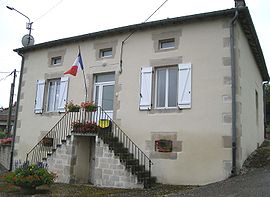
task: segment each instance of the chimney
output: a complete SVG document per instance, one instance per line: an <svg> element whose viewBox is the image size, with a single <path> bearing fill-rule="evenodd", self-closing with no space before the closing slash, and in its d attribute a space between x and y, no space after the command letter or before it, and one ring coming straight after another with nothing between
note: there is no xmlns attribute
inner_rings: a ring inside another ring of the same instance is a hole
<svg viewBox="0 0 270 197"><path fill-rule="evenodd" d="M246 5L245 0L235 0L235 7L245 7Z"/></svg>

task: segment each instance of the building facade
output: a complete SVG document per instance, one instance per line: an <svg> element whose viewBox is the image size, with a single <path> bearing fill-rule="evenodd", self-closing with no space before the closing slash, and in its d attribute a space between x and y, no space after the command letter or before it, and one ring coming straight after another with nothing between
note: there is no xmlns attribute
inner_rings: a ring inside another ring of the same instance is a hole
<svg viewBox="0 0 270 197"><path fill-rule="evenodd" d="M63 74L69 69L77 55L79 45L83 61L89 100L93 101L103 109L153 163L150 174L156 177L158 182L166 184L206 184L222 180L230 176L233 167L239 170L245 160L264 140L263 85L261 84L269 78L260 45L248 9L244 7L238 9L238 17L233 28L234 36L230 33L232 21L237 9L225 10L134 25L54 41L14 50L23 56L23 64L17 123L14 160L24 160L27 154L51 129L64 115L66 102L71 100L75 103L81 103L85 97L83 73L79 71L76 77ZM50 154L48 162L54 170L65 175L59 182L89 182L103 186L135 187L137 182L133 176L133 184L119 183L115 177L116 182L106 183L101 180L109 177L100 165L102 161L116 162L120 169L125 169L114 154L98 136L77 137L73 135L68 141L67 145L61 147L67 155L61 156L65 161L60 160L57 167L57 156L64 152ZM126 176L125 180L132 180L132 174L121 172L121 176ZM102 159L103 155L99 155L98 150L104 153L108 151L107 158ZM122 42L132 31L136 31L126 42ZM234 41L235 46L232 58L231 37ZM232 80L232 59L234 68L235 80ZM236 136L232 134L232 124L235 124ZM235 97L231 92L235 86ZM107 169L108 174L116 173ZM88 161L97 159L94 163ZM86 168L88 173L82 173ZM231 150L236 145L235 151ZM233 102L236 107L232 108Z"/></svg>

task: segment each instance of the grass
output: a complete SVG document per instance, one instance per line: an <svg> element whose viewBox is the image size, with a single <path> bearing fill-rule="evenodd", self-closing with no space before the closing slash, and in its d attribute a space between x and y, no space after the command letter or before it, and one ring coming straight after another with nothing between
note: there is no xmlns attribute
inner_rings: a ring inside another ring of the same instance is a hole
<svg viewBox="0 0 270 197"><path fill-rule="evenodd" d="M97 187L90 185L68 184L64 184L56 183L51 186L43 186L37 187L36 194L25 194L21 193L20 188L5 182L2 175L0 178L0 196L9 196L38 197L60 197L58 196L65 197L87 197L110 196L152 196L157 197L172 193L181 191L193 188L192 186L178 186L170 185L156 184L150 189L127 189L107 188L103 188Z"/></svg>

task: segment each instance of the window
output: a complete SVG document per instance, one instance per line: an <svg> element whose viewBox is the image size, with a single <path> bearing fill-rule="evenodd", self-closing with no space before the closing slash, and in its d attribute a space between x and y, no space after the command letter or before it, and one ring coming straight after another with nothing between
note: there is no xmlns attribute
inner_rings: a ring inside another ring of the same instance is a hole
<svg viewBox="0 0 270 197"><path fill-rule="evenodd" d="M172 152L173 145L171 140L159 139L161 140L156 140L155 143L155 151L160 152Z"/></svg>
<svg viewBox="0 0 270 197"><path fill-rule="evenodd" d="M139 110L151 110L152 106L152 101L155 101L155 107L158 109L175 109L178 105L178 108L182 109L186 109L191 108L191 81L192 83L191 76L191 63L187 63L185 64L179 64L178 66L174 66L160 67L155 69L155 95L152 94L152 77L153 73L152 71L152 67L145 67L141 68L140 93Z"/></svg>
<svg viewBox="0 0 270 197"><path fill-rule="evenodd" d="M37 80L36 92L35 107L34 112L38 114L39 113L43 113L44 106L46 106L45 111L50 112L65 112L65 106L67 98L68 84L68 77L64 77L57 79L53 79L47 80L46 85L45 84L45 80ZM44 99L44 98L47 94L46 99Z"/></svg>
<svg viewBox="0 0 270 197"><path fill-rule="evenodd" d="M56 80L52 80L48 81L48 89L47 106L47 110L48 112L52 112L57 111L59 102L60 86L60 79Z"/></svg>
<svg viewBox="0 0 270 197"><path fill-rule="evenodd" d="M171 39L159 40L159 49L170 49L175 48L175 40L176 39L172 38Z"/></svg>
<svg viewBox="0 0 270 197"><path fill-rule="evenodd" d="M156 107L159 108L165 108L176 107L177 105L177 94L178 74L178 68L176 66L172 67L160 68L156 69Z"/></svg>
<svg viewBox="0 0 270 197"><path fill-rule="evenodd" d="M52 57L51 60L51 65L60 65L61 63L62 57L60 56L56 56L58 57Z"/></svg>
<svg viewBox="0 0 270 197"><path fill-rule="evenodd" d="M112 57L112 48L107 48L105 49L100 49L100 52L99 57L102 58Z"/></svg>

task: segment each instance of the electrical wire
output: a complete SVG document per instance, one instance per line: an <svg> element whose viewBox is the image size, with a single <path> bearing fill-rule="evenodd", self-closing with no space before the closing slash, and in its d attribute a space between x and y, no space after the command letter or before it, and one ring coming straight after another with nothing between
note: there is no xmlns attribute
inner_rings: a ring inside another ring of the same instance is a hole
<svg viewBox="0 0 270 197"><path fill-rule="evenodd" d="M45 16L50 12L61 4L64 0L61 0L59 1L55 4L48 10L38 18L33 22L35 22L39 20Z"/></svg>
<svg viewBox="0 0 270 197"><path fill-rule="evenodd" d="M125 42L139 29L135 28L122 42L121 44L120 59L120 71L118 72L122 73L122 66L123 60L122 62L123 56L123 47ZM146 23L161 7L163 7L163 5L169 0L165 0L150 16L142 23Z"/></svg>
<svg viewBox="0 0 270 197"><path fill-rule="evenodd" d="M0 82L4 80L8 77L12 75L14 72L13 70L12 72L5 77L1 78L0 81Z"/></svg>

